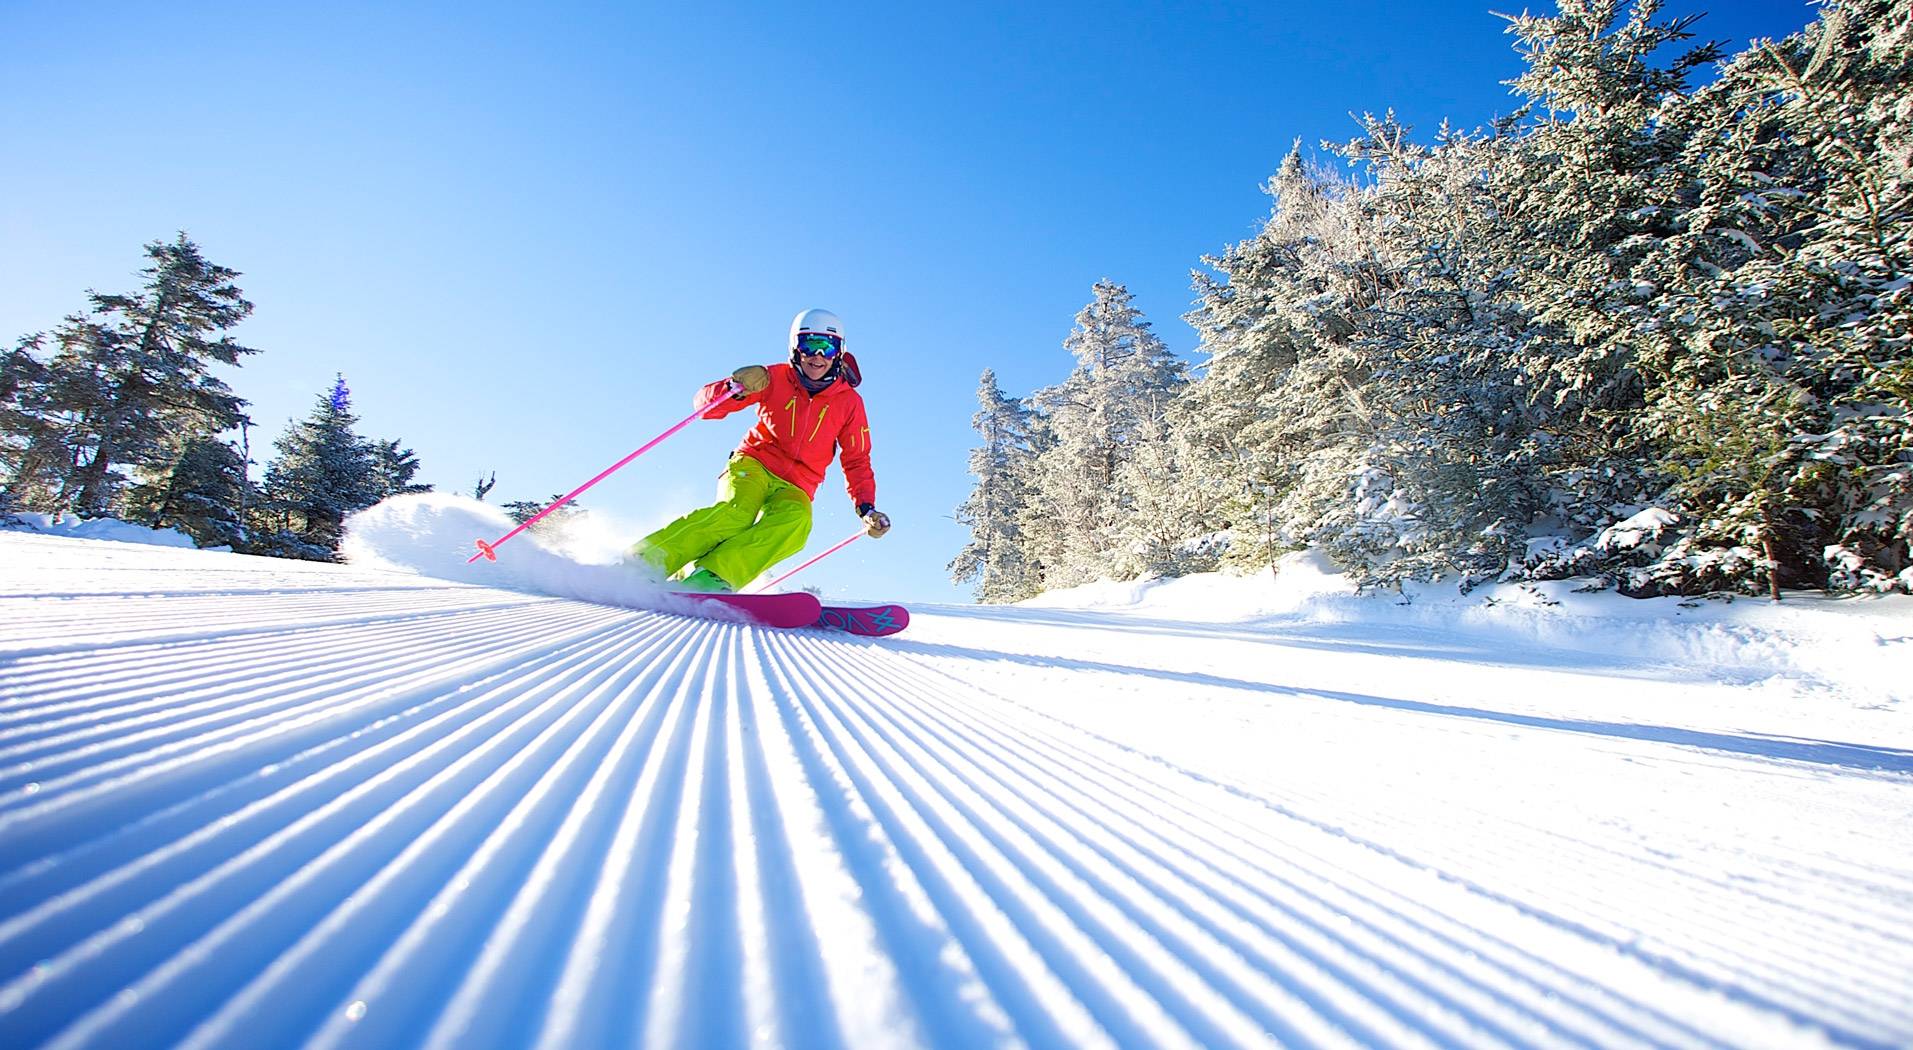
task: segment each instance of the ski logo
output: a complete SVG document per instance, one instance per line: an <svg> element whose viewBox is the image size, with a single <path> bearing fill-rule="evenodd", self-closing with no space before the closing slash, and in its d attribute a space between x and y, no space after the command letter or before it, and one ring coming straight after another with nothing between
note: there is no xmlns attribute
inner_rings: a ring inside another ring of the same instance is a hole
<svg viewBox="0 0 1913 1050"><path fill-rule="evenodd" d="M832 629L865 636L886 636L900 632L908 626L909 616L906 609L898 604L867 607L824 606L813 626Z"/></svg>

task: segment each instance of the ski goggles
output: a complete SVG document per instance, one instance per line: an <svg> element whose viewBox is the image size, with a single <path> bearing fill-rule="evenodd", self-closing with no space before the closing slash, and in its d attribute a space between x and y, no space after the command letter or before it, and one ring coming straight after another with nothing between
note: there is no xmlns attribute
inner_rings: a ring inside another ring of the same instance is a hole
<svg viewBox="0 0 1913 1050"><path fill-rule="evenodd" d="M833 359L842 349L841 337L826 333L807 332L798 334L797 349L799 353L808 356L820 356Z"/></svg>

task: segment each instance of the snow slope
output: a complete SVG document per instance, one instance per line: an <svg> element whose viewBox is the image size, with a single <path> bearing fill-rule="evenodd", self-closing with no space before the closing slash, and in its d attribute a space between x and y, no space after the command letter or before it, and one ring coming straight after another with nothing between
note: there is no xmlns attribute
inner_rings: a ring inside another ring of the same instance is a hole
<svg viewBox="0 0 1913 1050"><path fill-rule="evenodd" d="M1284 579L1098 587L1022 608L920 608L908 633L881 641L706 621L555 596L609 579L556 563L489 588L398 570L432 544L384 535L385 567L317 565L27 533L0 533L0 1047L545 1046L1903 1046L1913 1042L1913 744L1904 679L1913 621L1904 604L1651 609L1579 595L1355 600L1298 562Z"/></svg>

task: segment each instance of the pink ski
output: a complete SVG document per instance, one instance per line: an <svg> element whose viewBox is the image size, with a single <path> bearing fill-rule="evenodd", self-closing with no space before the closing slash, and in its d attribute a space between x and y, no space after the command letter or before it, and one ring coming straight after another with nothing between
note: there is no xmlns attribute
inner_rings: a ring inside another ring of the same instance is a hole
<svg viewBox="0 0 1913 1050"><path fill-rule="evenodd" d="M809 593L801 592L739 594L687 592L672 592L674 597L686 601L694 606L722 607L740 614L738 618L757 625L781 628L811 627L818 621L822 610L818 599ZM685 612L689 615L699 615L694 607L690 610L667 610Z"/></svg>

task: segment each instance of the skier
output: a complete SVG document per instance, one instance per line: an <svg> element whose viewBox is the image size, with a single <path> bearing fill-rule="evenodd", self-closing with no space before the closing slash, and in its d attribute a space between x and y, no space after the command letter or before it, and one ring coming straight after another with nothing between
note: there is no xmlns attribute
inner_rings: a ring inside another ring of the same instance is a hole
<svg viewBox="0 0 1913 1050"><path fill-rule="evenodd" d="M832 459L840 453L848 492L869 537L882 537L891 526L887 516L875 509L875 481L870 464L870 433L863 401L854 388L862 381L855 359L845 351L841 320L828 310L809 309L796 314L789 332L789 364L747 365L699 390L695 405L718 399L733 381L739 392L714 404L702 417L716 420L754 404L759 419L741 442L719 479L717 503L688 513L636 542L631 554L687 590L730 593L752 581L769 566L803 549L812 527L811 501Z"/></svg>

